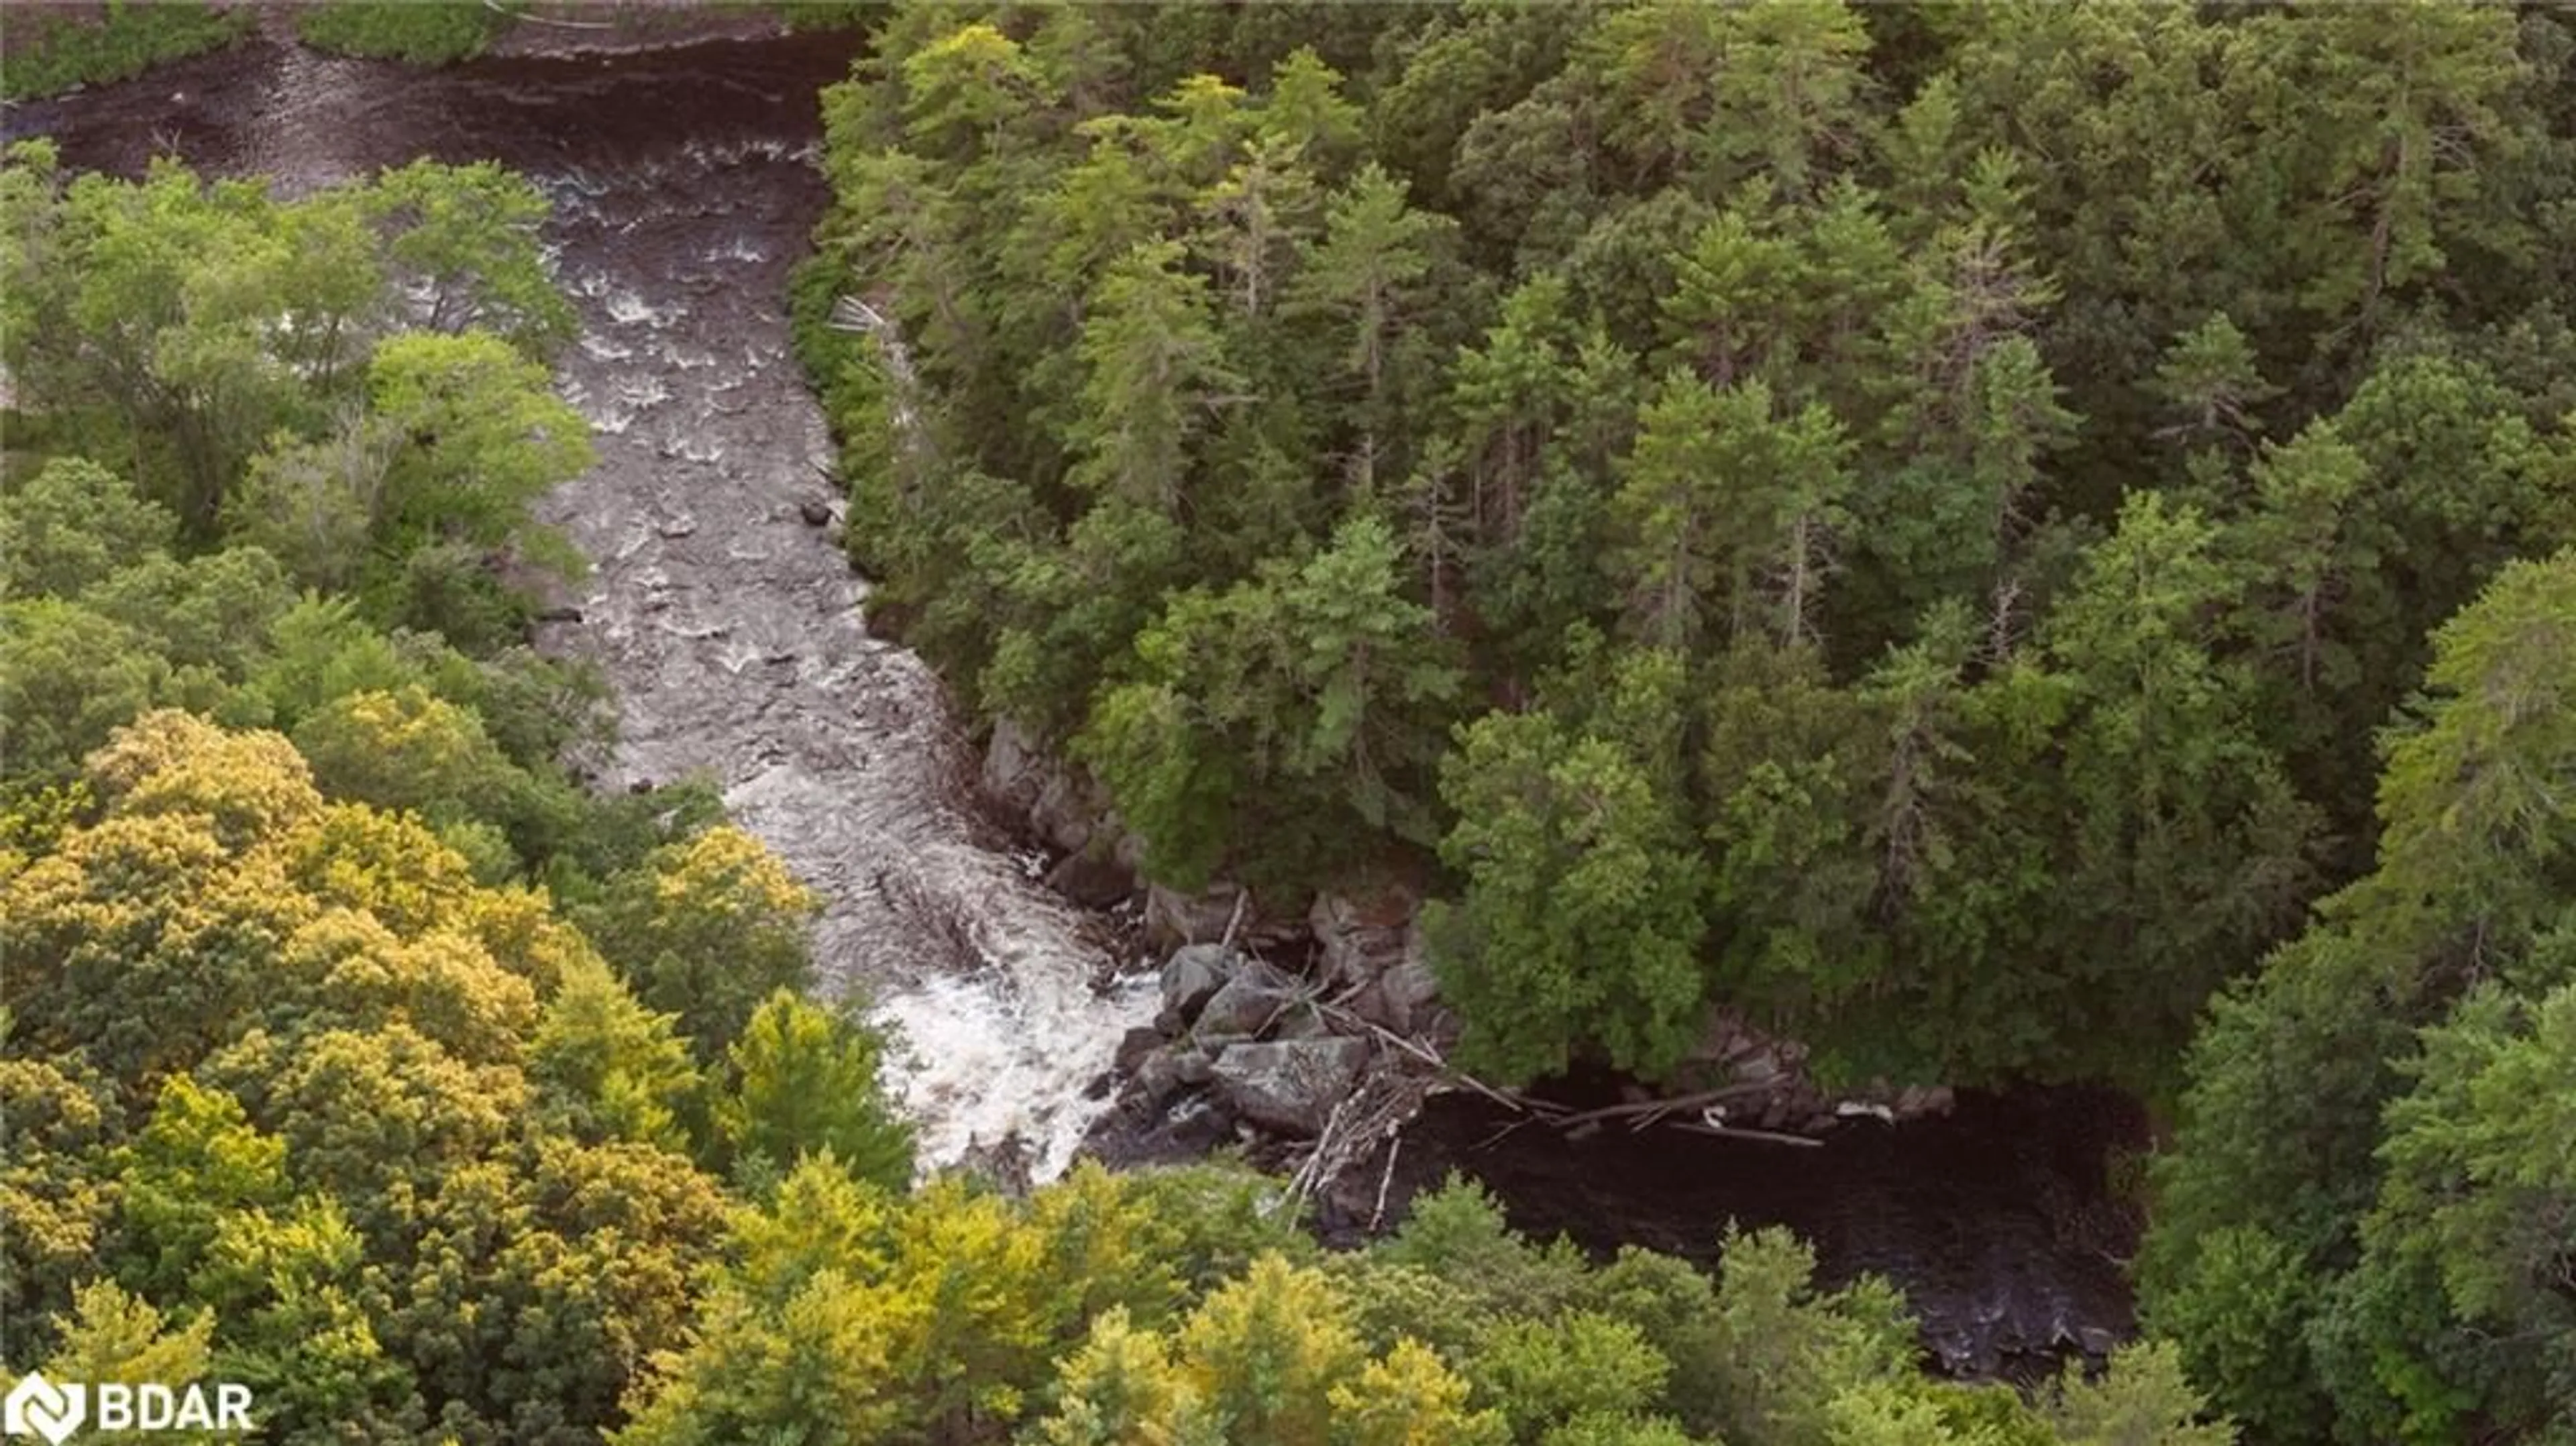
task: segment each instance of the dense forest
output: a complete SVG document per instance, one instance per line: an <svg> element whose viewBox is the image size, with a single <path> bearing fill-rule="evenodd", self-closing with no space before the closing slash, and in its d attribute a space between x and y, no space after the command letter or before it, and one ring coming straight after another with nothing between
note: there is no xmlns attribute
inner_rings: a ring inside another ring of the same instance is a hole
<svg viewBox="0 0 2576 1446"><path fill-rule="evenodd" d="M1659 1081L1721 1008L1808 1043L1832 1079L2115 1082L2165 1113L2138 1276L2148 1339L2026 1394L1926 1377L1901 1298L1877 1282L1823 1290L1804 1243L1708 1222L1721 1267L1518 1240L1489 1196L1453 1185L1367 1249L1323 1251L1274 1182L1229 1163L1072 1175L1022 1196L917 1165L862 999L817 996L810 893L698 783L599 795L579 771L611 729L599 678L528 645L542 590L583 563L530 509L593 456L547 365L577 327L546 266L541 193L498 167L421 163L291 200L163 161L137 181L73 173L39 140L0 164L0 1133L0 1363L72 1380L244 1381L271 1442L1288 1446L2178 1446L2576 1441L2576 329L2576 19L2544 6L1467 4L888 7L825 112L834 206L793 294L800 351L837 432L872 618L925 655L980 724L1006 724L1096 778L1160 885L1246 882L1268 906L1369 876L1416 879L1463 1066L1506 1082L1596 1065ZM349 5L313 14L317 44L450 60L488 43L500 12ZM171 16L132 44L160 55L222 39Z"/></svg>
<svg viewBox="0 0 2576 1446"><path fill-rule="evenodd" d="M212 0L104 0L103 5L15 6L7 18L6 65L0 67L0 99L26 99L131 78L158 64L238 43L259 25L263 7ZM305 45L322 52L436 65L472 59L509 35L534 8L524 0L294 0L293 5L267 7ZM573 26L649 33L650 26L686 27L693 8L773 16L799 30L862 26L876 8L864 0L714 0L696 7L587 0Z"/></svg>
<svg viewBox="0 0 2576 1446"><path fill-rule="evenodd" d="M320 1443L1131 1442L1656 1446L1693 1442L2217 1442L2171 1348L2140 1346L2097 1382L2071 1377L2034 1399L1924 1377L1901 1301L1882 1285L1819 1291L1807 1247L1775 1231L1735 1242L1722 1279L1644 1250L1605 1263L1514 1239L1493 1201L1464 1186L1425 1199L1399 1234L1367 1251L1325 1254L1271 1181L1226 1163L1116 1175L1090 1164L1022 1199L960 1174L921 1181L859 1001L811 1002L810 896L698 786L595 797L566 768L605 728L595 679L524 644L537 582L581 566L529 504L591 459L584 423L550 389L546 358L573 326L544 272L539 194L495 167L420 164L293 200L161 162L139 182L68 173L39 141L0 168L0 330L14 394L0 522L0 948L9 987L0 1020L0 1360L65 1381L238 1382L255 1392L255 1440Z"/></svg>
<svg viewBox="0 0 2576 1446"><path fill-rule="evenodd" d="M2571 793L2576 739L2576 340L2562 306L2576 280L2576 26L2543 6L1467 5L1448 7L904 7L827 110L837 208L804 285L805 346L846 442L855 553L962 696L1090 769L1169 885L1233 877L1273 899L1377 869L1434 879L1433 948L1472 1068L1523 1080L1589 1059L1652 1078L1679 1060L1716 1004L1808 1041L1843 1079L2111 1079L2176 1109L2144 1279L2152 1320L2259 1439L2451 1442L2576 1432L2576 1160ZM891 320L902 354L825 323L842 291Z"/></svg>

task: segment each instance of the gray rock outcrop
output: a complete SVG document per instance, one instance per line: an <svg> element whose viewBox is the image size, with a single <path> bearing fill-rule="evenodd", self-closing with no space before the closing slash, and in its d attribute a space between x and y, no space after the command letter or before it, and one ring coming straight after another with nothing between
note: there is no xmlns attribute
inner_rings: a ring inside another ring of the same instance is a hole
<svg viewBox="0 0 2576 1446"><path fill-rule="evenodd" d="M1354 1090L1371 1054L1369 1042L1348 1036L1233 1045L1216 1058L1212 1070L1215 1089L1239 1117L1281 1133L1310 1137L1321 1134L1335 1105Z"/></svg>
<svg viewBox="0 0 2576 1446"><path fill-rule="evenodd" d="M1266 964L1250 963L1234 972L1199 1010L1193 1031L1201 1040L1218 1037L1252 1037L1262 1033L1300 1003L1300 991L1295 980Z"/></svg>
<svg viewBox="0 0 2576 1446"><path fill-rule="evenodd" d="M1409 888L1392 887L1359 897L1331 893L1319 894L1308 911L1308 927L1318 947L1321 976L1334 987L1363 987L1410 960L1419 960L1423 953L1418 920L1420 902Z"/></svg>
<svg viewBox="0 0 2576 1446"><path fill-rule="evenodd" d="M1224 938L1231 923L1239 929L1243 919L1255 913L1251 901L1237 885L1220 882L1201 894L1187 895L1160 884L1149 884L1146 893L1143 923L1146 939L1158 948L1217 940Z"/></svg>
<svg viewBox="0 0 2576 1446"><path fill-rule="evenodd" d="M1187 945L1172 954L1161 971L1161 998L1164 1009L1185 1021L1195 1019L1210 999L1217 995L1244 965L1245 957L1218 944Z"/></svg>

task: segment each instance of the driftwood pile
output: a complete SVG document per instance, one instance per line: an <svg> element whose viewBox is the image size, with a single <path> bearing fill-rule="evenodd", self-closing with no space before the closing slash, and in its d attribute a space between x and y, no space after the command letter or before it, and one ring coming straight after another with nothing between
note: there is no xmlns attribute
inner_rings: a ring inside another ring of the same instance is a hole
<svg viewBox="0 0 2576 1446"><path fill-rule="evenodd" d="M1452 1066L1428 1041L1396 1033L1345 1008L1340 1000L1315 1002L1339 1032L1376 1039L1383 1064L1359 1088L1336 1104L1315 1142L1290 1177L1290 1194L1307 1199L1375 1153L1381 1142L1387 1145L1369 1227L1373 1233L1381 1222L1401 1145L1400 1132L1432 1094L1466 1088L1513 1112L1515 1118L1478 1145L1480 1149L1532 1124L1554 1129L1573 1141L1617 1123L1636 1133L1661 1125L1701 1135L1811 1148L1823 1142L1810 1136L1724 1124L1727 1102L1762 1095L1772 1088L1767 1082L1748 1081L1674 1097L1579 1109L1490 1084Z"/></svg>

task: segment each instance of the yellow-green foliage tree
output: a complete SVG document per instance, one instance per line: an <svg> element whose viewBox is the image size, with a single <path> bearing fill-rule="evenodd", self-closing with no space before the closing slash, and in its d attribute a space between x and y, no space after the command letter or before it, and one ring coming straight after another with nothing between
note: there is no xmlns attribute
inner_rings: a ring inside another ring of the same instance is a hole
<svg viewBox="0 0 2576 1446"><path fill-rule="evenodd" d="M761 1004L728 1051L733 1088L714 1104L715 1130L739 1171L766 1176L809 1154L830 1153L855 1175L900 1191L909 1184L913 1168L910 1133L873 1089L881 1071L881 1044L876 1035L857 1022L782 988Z"/></svg>
<svg viewBox="0 0 2576 1446"><path fill-rule="evenodd" d="M744 1031L759 1005L779 989L803 989L811 980L805 933L820 904L756 839L738 829L720 826L654 851L641 868L614 880L600 904L582 914L585 930L634 982L639 999L649 1007L684 1016L703 1059L714 1059Z"/></svg>
<svg viewBox="0 0 2576 1446"><path fill-rule="evenodd" d="M163 1318L202 1361L177 1375L237 1378L259 1389L273 1440L321 1440L354 1428L377 1438L595 1442L645 1359L679 1344L695 1310L694 1279L724 1229L725 1194L692 1160L683 1121L695 1077L670 1023L639 1012L579 933L552 917L541 894L479 886L464 860L415 819L329 798L288 740L162 710L121 729L83 767L85 804L45 849L0 881L0 944L12 987L6 1080L14 1148L0 1194L8 1248L12 1362L73 1361L107 1372L157 1338ZM872 1070L843 1070L838 1085L872 1096Z"/></svg>
<svg viewBox="0 0 2576 1446"><path fill-rule="evenodd" d="M0 1187L10 1365L42 1363L93 1380L204 1374L253 1386L271 1440L679 1445L770 1439L927 1446L1157 1442L1172 1446L1873 1446L1877 1443L2209 1445L2169 1352L2146 1352L2098 1386L2069 1381L2041 1414L1998 1392L1933 1385L1914 1372L1902 1306L1883 1286L1817 1293L1806 1251L1776 1233L1732 1239L1716 1283L1679 1261L1632 1251L1607 1268L1511 1237L1490 1201L1456 1189L1426 1199L1394 1241L1328 1261L1265 1181L1216 1166L1118 1176L1091 1164L1019 1201L946 1177L908 1193L909 1145L881 1099L876 1044L843 1018L782 992L760 1004L713 1068L691 1059L687 1018L650 1010L537 891L488 887L419 820L330 797L286 738L157 710L89 757L67 810L0 882L0 939L14 970L0 1085L14 1137ZM798 896L740 834L668 853L642 874L667 937L705 942L729 927L787 926ZM761 1159L734 1194L701 1163Z"/></svg>

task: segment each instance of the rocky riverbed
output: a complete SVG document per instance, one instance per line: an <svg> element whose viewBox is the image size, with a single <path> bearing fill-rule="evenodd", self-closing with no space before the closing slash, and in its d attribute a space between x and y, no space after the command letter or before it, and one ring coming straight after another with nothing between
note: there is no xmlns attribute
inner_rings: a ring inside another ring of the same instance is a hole
<svg viewBox="0 0 2576 1446"><path fill-rule="evenodd" d="M1563 1235L1604 1257L1631 1244L1714 1264L1727 1227L1789 1226L1816 1249L1822 1280L1837 1286L1874 1273L1897 1283L1917 1311L1929 1362L1957 1376L2038 1380L2072 1357L2098 1358L2135 1331L2125 1270L2144 1223L2120 1164L2141 1158L2148 1122L2136 1104L2108 1091L2030 1088L2007 1095L1912 1089L1832 1099L1801 1074L1794 1049L1723 1023L1698 1079L1654 1093L1607 1073L1551 1081L1527 1091L1493 1091L1433 1067L1457 1028L1406 955L1371 980L1353 977L1348 934L1322 928L1314 948L1274 937L1272 952L1307 962L1290 968L1224 941L1181 944L1163 964L1155 1023L1132 1030L1120 1049L1117 1106L1097 1121L1085 1148L1120 1165L1179 1160L1238 1146L1308 1195L1326 1241L1351 1245L1398 1226L1416 1197L1458 1175L1491 1189L1516 1227L1541 1238ZM1349 923L1351 913L1318 905L1318 924Z"/></svg>

